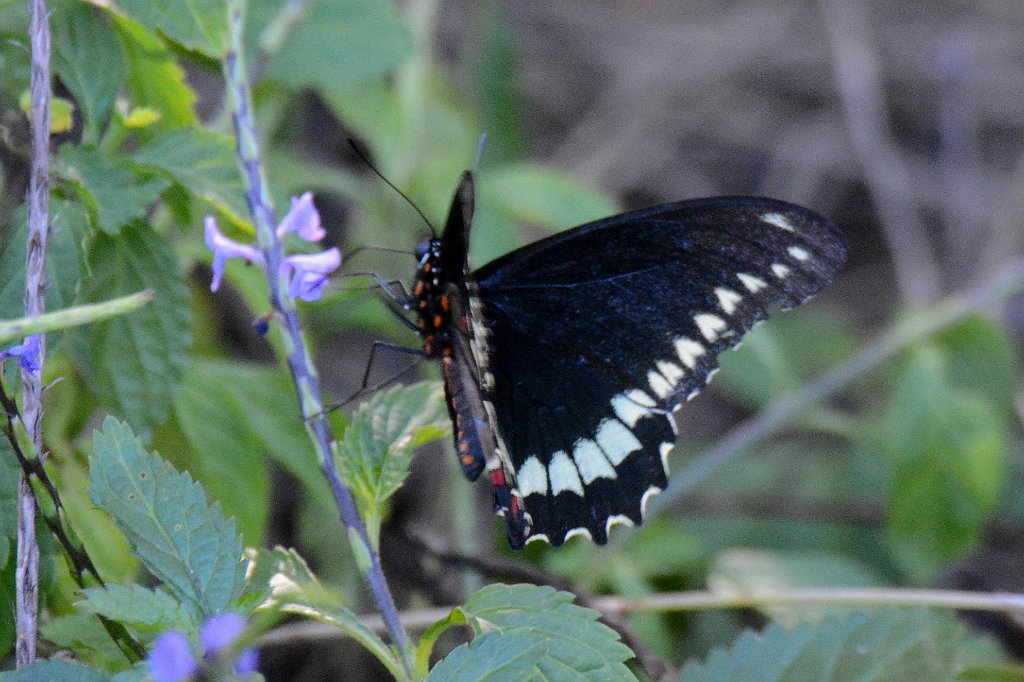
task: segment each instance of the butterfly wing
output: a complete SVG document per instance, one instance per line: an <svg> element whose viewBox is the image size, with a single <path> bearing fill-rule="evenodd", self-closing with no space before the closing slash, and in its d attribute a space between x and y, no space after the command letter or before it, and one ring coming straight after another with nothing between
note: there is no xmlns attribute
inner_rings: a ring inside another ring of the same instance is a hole
<svg viewBox="0 0 1024 682"><path fill-rule="evenodd" d="M676 439L671 412L705 386L715 370L719 353L739 343L741 336L775 306L794 307L826 286L845 259L846 247L840 232L822 216L785 202L750 197L723 197L676 203L620 215L560 233L499 258L474 273L478 325L487 328L486 362L493 379L485 392L496 416L496 430L507 451L518 492L532 521L529 538L511 538L513 546L535 537L557 545L573 534L586 534L603 544L614 522L640 523L647 499L667 486L666 458Z"/></svg>

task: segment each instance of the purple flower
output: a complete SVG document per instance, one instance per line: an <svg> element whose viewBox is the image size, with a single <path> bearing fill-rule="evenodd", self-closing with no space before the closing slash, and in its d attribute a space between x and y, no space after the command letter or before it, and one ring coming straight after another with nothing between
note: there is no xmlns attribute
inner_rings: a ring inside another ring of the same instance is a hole
<svg viewBox="0 0 1024 682"><path fill-rule="evenodd" d="M197 672L198 666L187 638L183 633L176 631L170 631L162 634L156 639L148 660L149 672L155 682L182 682Z"/></svg>
<svg viewBox="0 0 1024 682"><path fill-rule="evenodd" d="M238 257L244 259L249 262L264 265L264 259L262 253L253 246L241 244L224 236L219 230L215 219L211 216L207 216L205 220L205 242L214 254L213 267L213 279L210 287L211 291L217 291L220 285L227 259Z"/></svg>
<svg viewBox="0 0 1024 682"><path fill-rule="evenodd" d="M226 613L212 617L199 629L199 637L205 656L215 655L221 650L232 644L245 629L245 621L243 617L234 613Z"/></svg>
<svg viewBox="0 0 1024 682"><path fill-rule="evenodd" d="M277 233L279 239L289 232L294 232L306 241L315 242L322 240L326 234L321 224L321 220L318 212L314 205L311 192L307 192L298 198L292 197L290 209L278 226Z"/></svg>
<svg viewBox="0 0 1024 682"><path fill-rule="evenodd" d="M150 672L155 682L182 682L199 672L200 666L185 634L177 631L168 631L158 637L148 659ZM243 617L234 613L225 613L210 618L199 628L199 640L202 651L202 658L207 661L215 660L234 644L244 632L246 623ZM235 675L246 675L257 670L259 656L255 649L245 649L238 653L233 663Z"/></svg>
<svg viewBox="0 0 1024 682"><path fill-rule="evenodd" d="M24 371L33 374L38 374L41 368L40 357L40 340L39 335L34 334L27 337L23 343L11 347L0 353L0 363L10 357L19 357L19 364Z"/></svg>
<svg viewBox="0 0 1024 682"><path fill-rule="evenodd" d="M329 274L340 266L342 256L336 247L317 254L297 254L285 257L281 265L281 273L289 279L288 296L309 301L318 300L327 283ZM259 250L252 246L239 243L224 236L219 230L213 216L207 216L205 222L205 243L214 252L213 269L214 275L211 284L211 292L219 289L227 259L238 257L265 267L265 258ZM275 230L279 239L290 232L294 232L304 239L313 242L323 239L326 234L321 224L320 216L313 203L312 193L307 192L300 197L293 197L290 210Z"/></svg>
<svg viewBox="0 0 1024 682"><path fill-rule="evenodd" d="M340 267L341 259L341 253L336 247L316 254L297 254L286 257L282 263L282 272L289 278L288 295L294 298L300 298L307 301L314 301L319 299L327 283L329 273Z"/></svg>

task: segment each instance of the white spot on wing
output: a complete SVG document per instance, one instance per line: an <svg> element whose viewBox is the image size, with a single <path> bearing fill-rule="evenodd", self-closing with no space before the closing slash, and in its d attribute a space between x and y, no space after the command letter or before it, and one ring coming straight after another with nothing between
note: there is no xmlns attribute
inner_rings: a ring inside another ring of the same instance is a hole
<svg viewBox="0 0 1024 682"><path fill-rule="evenodd" d="M667 473L669 469L668 464L668 458L674 447L674 443L664 442L660 444L659 448L663 469Z"/></svg>
<svg viewBox="0 0 1024 682"><path fill-rule="evenodd" d="M588 540L592 540L592 536L589 530L583 527L578 527L580 528L575 528L568 531L565 536L565 540L568 540L574 537L578 536L587 538Z"/></svg>
<svg viewBox="0 0 1024 682"><path fill-rule="evenodd" d="M794 258L800 261L805 261L809 260L811 256L808 251L798 246L790 246L787 250L790 255Z"/></svg>
<svg viewBox="0 0 1024 682"><path fill-rule="evenodd" d="M686 401L688 402L693 400L700 393L700 389L696 389L692 391L691 391L689 395L687 396Z"/></svg>
<svg viewBox="0 0 1024 682"><path fill-rule="evenodd" d="M673 391L673 385L660 373L651 369L647 376L649 384L653 392L660 398L664 399Z"/></svg>
<svg viewBox="0 0 1024 682"><path fill-rule="evenodd" d="M619 524L631 527L635 526L634 522L627 516L619 514L615 515L610 515L606 520L606 534L610 535L612 527Z"/></svg>
<svg viewBox="0 0 1024 682"><path fill-rule="evenodd" d="M536 541L540 541L550 543L550 540L547 535L542 533L532 534L526 538L526 542L528 543Z"/></svg>
<svg viewBox="0 0 1024 682"><path fill-rule="evenodd" d="M656 486L651 486L644 494L641 499L640 505L641 513L641 518L646 517L646 508L650 498L662 492L662 489Z"/></svg>
<svg viewBox="0 0 1024 682"><path fill-rule="evenodd" d="M617 479L617 474L602 450L594 440L586 439L578 439L574 445L573 450L573 459L583 483L588 485L598 478Z"/></svg>
<svg viewBox="0 0 1024 682"><path fill-rule="evenodd" d="M630 453L642 449L642 444L630 430L616 419L604 419L599 426L595 437L597 442L613 465L619 465Z"/></svg>
<svg viewBox="0 0 1024 682"><path fill-rule="evenodd" d="M733 290L723 287L717 287L714 292L718 299L720 307L728 316L734 313L738 305L742 300L742 296Z"/></svg>
<svg viewBox="0 0 1024 682"><path fill-rule="evenodd" d="M790 232L795 232L795 227L785 215L778 213L766 213L761 216L764 221L770 224Z"/></svg>
<svg viewBox="0 0 1024 682"><path fill-rule="evenodd" d="M771 267L773 272L778 279L783 279L788 276L791 272L790 268L780 263L774 263Z"/></svg>
<svg viewBox="0 0 1024 682"><path fill-rule="evenodd" d="M656 367L661 374L666 377L666 378L674 387L684 375L685 377L686 371L681 367L674 363L666 361L656 361Z"/></svg>
<svg viewBox="0 0 1024 682"><path fill-rule="evenodd" d="M632 393L640 393L645 397L650 397L641 391L633 390L615 395L610 401L613 409L620 420L632 428L640 419L652 414L651 409L633 398Z"/></svg>
<svg viewBox="0 0 1024 682"><path fill-rule="evenodd" d="M755 293L767 287L767 283L763 280L753 275L745 273L738 273L737 277L748 291Z"/></svg>
<svg viewBox="0 0 1024 682"><path fill-rule="evenodd" d="M697 358L705 354L706 350L701 344L687 337L683 336L675 339L675 349L680 359L688 368L693 369L696 364Z"/></svg>
<svg viewBox="0 0 1024 682"><path fill-rule="evenodd" d="M564 491L570 491L580 496L584 494L583 486L574 463L564 451L558 451L553 455L548 467L548 473L552 496Z"/></svg>
<svg viewBox="0 0 1024 682"><path fill-rule="evenodd" d="M543 495L547 494L548 488L548 481L547 472L536 456L530 456L516 472L516 478L519 491L524 497L534 493L538 493Z"/></svg>
<svg viewBox="0 0 1024 682"><path fill-rule="evenodd" d="M709 384L719 371L720 368L716 367L709 372L705 380L705 384Z"/></svg>
<svg viewBox="0 0 1024 682"><path fill-rule="evenodd" d="M720 318L711 314L704 313L693 316L694 321L697 325L702 335L710 342L715 341L719 336L719 332L727 327L726 322Z"/></svg>

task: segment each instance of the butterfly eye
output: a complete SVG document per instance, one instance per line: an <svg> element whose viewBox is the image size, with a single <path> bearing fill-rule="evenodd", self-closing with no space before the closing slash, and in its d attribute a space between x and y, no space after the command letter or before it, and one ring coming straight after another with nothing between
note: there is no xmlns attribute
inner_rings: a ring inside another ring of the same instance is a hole
<svg viewBox="0 0 1024 682"><path fill-rule="evenodd" d="M430 251L430 242L431 241L427 240L420 243L416 248L414 253L417 261L422 262Z"/></svg>

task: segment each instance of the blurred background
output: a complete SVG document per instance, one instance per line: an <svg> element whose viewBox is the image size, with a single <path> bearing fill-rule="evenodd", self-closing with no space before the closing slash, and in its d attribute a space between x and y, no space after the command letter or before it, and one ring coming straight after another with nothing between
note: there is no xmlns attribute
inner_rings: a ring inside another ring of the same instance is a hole
<svg viewBox="0 0 1024 682"><path fill-rule="evenodd" d="M332 241L352 255L322 302L302 307L327 390L340 401L358 388L374 339L415 347L420 341L378 301L367 273L412 282L413 249L430 232L409 205L371 172L346 143L351 136L384 175L440 226L461 171L473 166L481 133L489 135L480 165L472 260L477 265L546 234L623 210L699 196L754 193L799 203L830 217L848 238L850 259L833 284L813 301L758 327L739 350L725 354L717 381L681 412L670 490L640 530L620 529L603 549L578 539L557 550L532 544L520 555L509 552L486 485L465 482L445 438L417 451L407 482L392 501L381 537L381 554L403 610L456 604L485 582L539 582L594 595L634 597L681 590L806 587L930 587L1021 592L1024 557L1024 399L1019 372L1024 316L1024 196L1024 9L1019 0L538 1L330 0L309 3L291 24L272 0L251 0L249 32L259 130L279 211L290 196L312 189ZM179 368L180 392L145 397L161 406L157 417L119 399L91 373L95 364L53 344L63 381L51 390L47 435L71 515L110 576L130 576L138 567L85 497L85 447L99 405L148 427L151 447L194 476L236 518L248 546L295 546L323 581L339 587L357 613L372 611L302 428L270 339L256 335L250 323L267 309L260 269L229 266L227 286L210 295L210 257L201 244L201 219L213 204L225 229L244 222L238 187L198 199L174 184L151 215L188 277L192 344ZM837 609L778 608L651 613L611 618L651 674L732 644L743 627L818 618ZM296 631L263 648L263 671L270 680L379 680L383 672L353 643ZM220 64L170 29L158 34L194 91L198 126L228 132ZM24 198L26 166L14 153L25 127L4 113L4 220ZM1024 655L1024 635L1014 618L971 617L1014 655ZM23 47L1 49L4 94L25 81ZM371 385L407 370L410 358L396 354L375 363ZM766 416L784 400L804 401L808 408L771 422ZM744 423L762 437L740 449L729 438ZM438 378L430 363L402 373L402 380ZM90 133L78 118L64 141L75 145ZM0 30L24 36L5 22L14 3L0 3ZM57 25L75 14L57 2ZM57 172L75 170L75 158L66 154Z"/></svg>
<svg viewBox="0 0 1024 682"><path fill-rule="evenodd" d="M737 424L851 359L863 359L897 325L921 326L941 316L946 297L981 292L975 315L899 346L896 353L749 449L665 507L639 531L624 531L606 550L579 541L557 551L532 545L519 557L505 555L499 524L487 516L490 491L464 483L439 448L421 450L385 529L383 556L411 602L451 603L475 580L520 580L523 557L542 572L588 592L630 595L711 585L930 586L986 590L1019 590L1024 534L1020 416L1023 405L1018 368L1024 298L993 294L993 281L1014 265L1019 278L1024 225L1024 9L1016 2L658 2L556 2L413 2L402 8L414 34L415 56L383 80L338 93L306 91L288 124L302 153L359 178L358 199L317 198L344 245L369 244L408 249L426 234L417 217L353 157L343 142L351 134L368 148L382 171L440 224L460 170L473 164L478 133L490 135L478 174L480 191L473 246L476 265L546 233L612 212L684 198L723 194L760 194L800 203L831 217L850 240L850 260L833 285L814 301L759 328L739 350L721 358L724 370L709 390L679 414L681 437L672 468L686 472ZM415 345L415 339L372 301L309 314L322 322L321 364L341 396L354 389L373 338ZM764 613L711 611L682 615L638 615L626 620L644 647L674 665L731 640L740 627L759 622ZM410 281L413 259L391 254L362 254L347 265ZM1013 621L996 615L983 620L1016 653L1024 643ZM501 558L466 575L450 570L466 564L463 555ZM384 378L406 366L400 357L378 372ZM278 511L276 532L293 527Z"/></svg>

